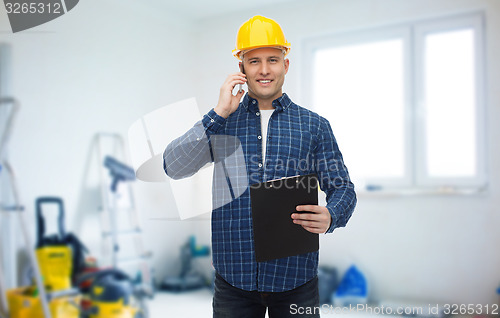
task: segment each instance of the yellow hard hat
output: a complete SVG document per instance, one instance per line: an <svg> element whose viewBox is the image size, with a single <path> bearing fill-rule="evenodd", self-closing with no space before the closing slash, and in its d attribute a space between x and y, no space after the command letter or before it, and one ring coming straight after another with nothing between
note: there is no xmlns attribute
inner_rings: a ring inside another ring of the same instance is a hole
<svg viewBox="0 0 500 318"><path fill-rule="evenodd" d="M283 32L279 24L274 20L258 15L251 18L240 26L237 34L236 47L232 52L234 56L241 60L240 54L244 51L257 48L266 47L279 47L283 48L285 55L288 54L291 45L286 40Z"/></svg>

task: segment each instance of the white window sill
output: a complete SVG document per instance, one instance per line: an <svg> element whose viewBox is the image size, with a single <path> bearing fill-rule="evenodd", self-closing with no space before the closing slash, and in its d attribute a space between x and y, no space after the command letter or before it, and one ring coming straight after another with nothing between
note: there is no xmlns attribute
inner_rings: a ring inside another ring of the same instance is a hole
<svg viewBox="0 0 500 318"><path fill-rule="evenodd" d="M484 195L488 193L488 186L483 186L481 187L444 187L422 188L382 188L370 190L365 188L361 189L356 189L356 193L358 197L374 198L381 197L393 197L416 196L461 196L480 195Z"/></svg>

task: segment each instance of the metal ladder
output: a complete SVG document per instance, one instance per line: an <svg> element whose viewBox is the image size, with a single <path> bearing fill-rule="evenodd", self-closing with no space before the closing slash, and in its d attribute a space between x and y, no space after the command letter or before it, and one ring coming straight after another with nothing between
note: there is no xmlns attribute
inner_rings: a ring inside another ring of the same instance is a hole
<svg viewBox="0 0 500 318"><path fill-rule="evenodd" d="M126 265L137 264L141 278L142 284L147 294L151 295L154 289L151 264L152 252L146 250L143 239L143 234L138 213L135 204L131 182L132 178L126 180L112 175L114 168L133 175L135 181L135 171L126 164L125 144L122 136L116 133L101 133L95 135L92 148L96 150L99 167L99 172L101 199L100 212L101 210L102 237L105 242L102 246L103 255L111 255L111 265L115 268L121 268ZM124 247L121 241L127 239L133 239L133 252L127 254L123 253ZM128 222L123 222L126 215ZM121 226L118 221L122 221Z"/></svg>
<svg viewBox="0 0 500 318"><path fill-rule="evenodd" d="M47 294L44 286L42 282L41 273L35 253L34 247L27 227L27 223L24 208L20 203L14 171L5 157L6 148L10 135L15 115L19 107L18 103L12 98L0 98L0 108L2 112L7 114L3 131L0 136L0 173L8 175L9 184L14 203L9 205L5 204L0 204L0 217L2 213L14 213L18 215L29 259L33 268L36 282L42 306L43 313L45 318L51 318L51 314L49 308ZM9 317L8 312L8 307L6 297L6 288L3 275L2 268L0 268L0 317Z"/></svg>

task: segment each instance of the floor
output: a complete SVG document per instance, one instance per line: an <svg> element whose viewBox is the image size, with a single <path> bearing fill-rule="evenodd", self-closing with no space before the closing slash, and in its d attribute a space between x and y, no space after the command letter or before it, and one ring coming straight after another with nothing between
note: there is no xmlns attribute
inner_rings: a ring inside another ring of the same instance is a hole
<svg viewBox="0 0 500 318"><path fill-rule="evenodd" d="M176 317L177 318L195 318L212 317L212 293L207 289L183 293L175 293L157 292L154 297L149 303L149 308L150 318Z"/></svg>
<svg viewBox="0 0 500 318"><path fill-rule="evenodd" d="M207 289L183 293L176 293L156 292L154 299L149 302L149 306L150 318L176 317L177 318L208 318L212 317L212 293ZM342 315L357 318L370 318L376 316L376 315L364 312L357 312L353 310L348 313L341 313L337 312L331 307L325 305L321 307L321 317L332 317ZM395 318L398 317L394 315L389 317Z"/></svg>

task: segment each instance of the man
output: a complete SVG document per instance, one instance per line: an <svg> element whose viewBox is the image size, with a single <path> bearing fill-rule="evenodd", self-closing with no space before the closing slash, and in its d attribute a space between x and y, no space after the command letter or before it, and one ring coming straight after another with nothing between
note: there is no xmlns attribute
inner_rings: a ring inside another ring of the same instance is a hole
<svg viewBox="0 0 500 318"><path fill-rule="evenodd" d="M174 178L180 178L191 175L209 161L217 161L216 136L236 136L239 142L234 148L241 147L244 154L244 167L250 184L284 177L314 173L318 176L320 188L327 193L327 206L311 205L297 206L296 211L312 213L292 213L293 222L313 233L331 233L335 228L345 226L353 211L356 203L356 196L345 165L328 121L320 116L295 104L281 91L290 61L285 57L290 48L279 25L273 20L260 16L255 16L241 26L237 38L237 46L233 53L240 61L240 72L229 75L221 87L218 104L203 117L192 129L169 145L164 154L164 167L166 174ZM253 239L250 196L248 187L237 196L232 190L230 202L221 206L215 205L212 214L212 232L213 264L216 270L215 291L213 302L214 317L264 317L267 308L271 317L294 317L298 316L319 317L319 304L317 274L318 262L318 252L309 253L256 263ZM214 178L228 183L232 181L224 166L224 172ZM233 96L233 90L241 84L248 84L248 95L241 89Z"/></svg>

